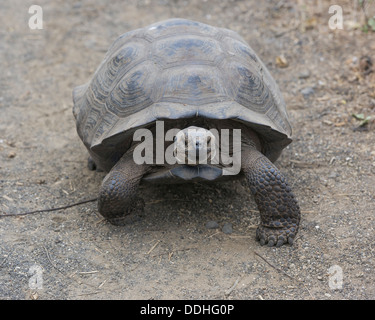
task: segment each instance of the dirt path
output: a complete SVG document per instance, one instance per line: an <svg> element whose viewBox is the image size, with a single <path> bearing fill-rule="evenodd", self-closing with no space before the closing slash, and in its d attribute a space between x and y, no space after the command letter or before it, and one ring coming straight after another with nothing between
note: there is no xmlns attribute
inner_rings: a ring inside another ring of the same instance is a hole
<svg viewBox="0 0 375 320"><path fill-rule="evenodd" d="M29 30L29 9L34 1L18 0L2 3L0 13L0 112L0 214L56 207L95 197L104 174L88 171L86 164L87 154L76 133L72 112L71 88L88 81L114 39L124 32L172 17L183 17L233 29L246 39L267 65L278 83L288 105L294 140L276 163L289 178L301 206L303 217L298 237L293 247L272 248L262 247L254 240L259 217L248 189L242 181L211 185L147 187L143 189L146 206L144 218L126 227L113 227L100 217L93 202L60 211L17 217L0 217L0 299L375 299L375 231L375 126L373 121L362 127L352 114L375 117L375 71L368 74L364 55L375 61L375 33L365 33L353 27L362 23L362 14L352 1L334 1L344 9L344 30L332 30L328 28L330 1L271 1L169 1L165 0L111 1L38 1L43 10L43 30ZM234 231L227 235L221 229L225 223L231 223ZM207 221L218 221L219 229L206 229Z"/></svg>

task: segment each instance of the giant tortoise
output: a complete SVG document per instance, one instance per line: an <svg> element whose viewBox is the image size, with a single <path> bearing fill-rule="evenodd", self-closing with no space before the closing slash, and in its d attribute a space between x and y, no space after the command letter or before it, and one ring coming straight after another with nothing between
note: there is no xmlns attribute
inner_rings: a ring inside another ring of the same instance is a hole
<svg viewBox="0 0 375 320"><path fill-rule="evenodd" d="M137 195L140 183L175 183L201 181L210 181L244 177L260 211L261 221L256 233L257 239L263 244L280 246L286 243L292 244L298 229L300 218L300 208L285 178L273 163L291 140L291 127L288 121L285 103L277 85L266 67L248 44L236 32L185 19L171 19L123 34L111 45L104 59L89 82L74 89L73 94L74 105L73 111L79 136L89 152L89 166L108 172L101 185L98 200L98 211L113 224L121 226L143 210L144 201Z"/></svg>

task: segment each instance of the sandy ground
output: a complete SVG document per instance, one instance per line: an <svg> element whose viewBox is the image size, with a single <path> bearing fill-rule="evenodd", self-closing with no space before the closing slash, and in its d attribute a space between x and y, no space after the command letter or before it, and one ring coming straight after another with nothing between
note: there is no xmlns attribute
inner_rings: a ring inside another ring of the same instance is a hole
<svg viewBox="0 0 375 320"><path fill-rule="evenodd" d="M167 1L148 1L38 1L43 10L43 30L30 30L28 9L35 1L17 0L0 3L0 58L0 215L64 206L95 197L104 174L87 170L87 153L76 133L72 110L71 88L88 81L115 37L130 30L173 17L182 17L236 30L247 40L269 68L280 87L288 106L294 141L284 152L276 164L289 178L302 210L301 228L294 245L277 248L262 247L254 238L259 218L255 204L243 180L210 185L154 186L141 188L146 204L144 218L124 227L115 227L103 220L93 202L58 211L0 218L0 299L375 299L374 249L375 235L375 149L374 120L363 126L352 114L375 117L375 73L362 57L367 56L375 62L375 33L360 31L364 17L353 1L334 1L343 7L344 29L332 30L328 27L330 1ZM232 223L233 232L228 234L221 231L225 223ZM217 221L219 229L206 229L207 221ZM367 10L375 14L375 5Z"/></svg>

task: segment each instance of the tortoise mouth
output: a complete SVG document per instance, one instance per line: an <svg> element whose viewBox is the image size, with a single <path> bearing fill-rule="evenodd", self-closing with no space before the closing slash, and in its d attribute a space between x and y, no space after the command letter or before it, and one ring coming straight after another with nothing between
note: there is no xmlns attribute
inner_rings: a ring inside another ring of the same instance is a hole
<svg viewBox="0 0 375 320"><path fill-rule="evenodd" d="M191 166L195 166L201 164L206 164L210 162L214 157L214 156L210 149L204 150L200 150L196 149L198 150L188 150L184 152L181 157L181 152L177 152L177 150L174 150L173 154L179 164L185 164Z"/></svg>

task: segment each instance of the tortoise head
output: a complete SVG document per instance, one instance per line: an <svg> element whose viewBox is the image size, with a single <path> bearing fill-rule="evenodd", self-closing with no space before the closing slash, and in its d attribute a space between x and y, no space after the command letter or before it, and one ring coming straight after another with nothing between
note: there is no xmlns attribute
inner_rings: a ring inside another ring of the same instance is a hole
<svg viewBox="0 0 375 320"><path fill-rule="evenodd" d="M216 154L215 142L216 143L214 134L212 134L209 130L199 127L194 126L190 126L178 132L175 137L174 142L174 155L180 164L181 163L191 165L206 164L208 159L212 160Z"/></svg>

